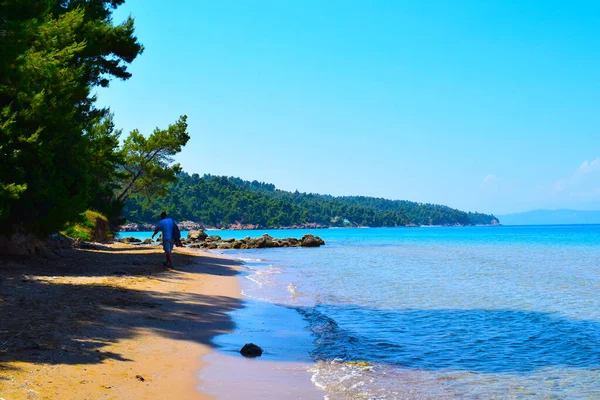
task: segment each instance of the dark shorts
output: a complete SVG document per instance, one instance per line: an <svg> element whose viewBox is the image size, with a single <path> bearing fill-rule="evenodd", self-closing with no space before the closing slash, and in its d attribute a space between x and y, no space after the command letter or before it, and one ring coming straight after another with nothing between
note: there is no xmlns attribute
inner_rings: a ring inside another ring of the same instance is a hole
<svg viewBox="0 0 600 400"><path fill-rule="evenodd" d="M165 252L170 253L172 252L173 248L174 240L172 239L165 239L167 240L163 240L162 245Z"/></svg>

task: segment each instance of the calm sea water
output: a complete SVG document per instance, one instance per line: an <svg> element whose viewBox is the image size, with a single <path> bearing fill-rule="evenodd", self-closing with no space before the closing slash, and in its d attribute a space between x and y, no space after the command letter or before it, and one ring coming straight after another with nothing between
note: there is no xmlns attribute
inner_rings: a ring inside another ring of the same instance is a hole
<svg viewBox="0 0 600 400"><path fill-rule="evenodd" d="M313 382L324 389L330 399L355 398L391 399L398 398L499 398L598 399L600 395L600 226L588 226L384 228L380 229L332 229L311 231L327 241L324 247L228 251L224 254L247 259L243 291L249 299L248 309L237 312L238 336L259 337L272 358L301 360L308 357L317 363L312 369ZM261 314L276 315L268 310L275 304L288 316L272 318L267 325L256 326ZM268 231L274 237L300 237L305 231ZM226 336L215 339L224 349L234 348L235 336ZM222 237L256 236L264 232L221 232ZM285 336L287 321L292 322L294 334ZM350 361L368 362L355 365Z"/></svg>

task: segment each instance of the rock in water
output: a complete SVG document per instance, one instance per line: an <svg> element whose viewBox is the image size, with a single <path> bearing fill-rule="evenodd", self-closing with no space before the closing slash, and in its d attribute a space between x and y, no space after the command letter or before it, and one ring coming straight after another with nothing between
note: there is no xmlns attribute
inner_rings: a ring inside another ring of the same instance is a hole
<svg viewBox="0 0 600 400"><path fill-rule="evenodd" d="M190 230L188 233L187 238L188 240L197 241L203 241L209 236L201 229L199 230Z"/></svg>
<svg viewBox="0 0 600 400"><path fill-rule="evenodd" d="M237 249L243 248L241 247L245 245L245 243L243 241L237 240L232 243L232 248Z"/></svg>
<svg viewBox="0 0 600 400"><path fill-rule="evenodd" d="M143 241L134 237L124 237L126 238L122 238L120 241L124 243L140 243Z"/></svg>
<svg viewBox="0 0 600 400"><path fill-rule="evenodd" d="M150 244L154 243L154 240L152 238L148 238L144 240L143 243L146 244Z"/></svg>
<svg viewBox="0 0 600 400"><path fill-rule="evenodd" d="M315 237L315 236L311 234L307 234L302 237L301 242L301 246L306 247L317 247L325 244L323 240L319 237Z"/></svg>
<svg viewBox="0 0 600 400"><path fill-rule="evenodd" d="M257 357L262 355L263 351L260 347L252 343L249 343L244 345L240 352L243 356L248 357Z"/></svg>

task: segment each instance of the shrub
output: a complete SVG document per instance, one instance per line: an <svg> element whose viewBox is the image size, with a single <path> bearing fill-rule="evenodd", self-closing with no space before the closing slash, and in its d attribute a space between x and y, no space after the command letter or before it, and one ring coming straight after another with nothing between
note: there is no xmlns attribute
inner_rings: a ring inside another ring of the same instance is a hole
<svg viewBox="0 0 600 400"><path fill-rule="evenodd" d="M101 214L95 211L87 210L79 216L78 220L68 224L66 227L61 233L72 238L87 241L105 242L113 239L113 235L110 231L109 224L107 218Z"/></svg>

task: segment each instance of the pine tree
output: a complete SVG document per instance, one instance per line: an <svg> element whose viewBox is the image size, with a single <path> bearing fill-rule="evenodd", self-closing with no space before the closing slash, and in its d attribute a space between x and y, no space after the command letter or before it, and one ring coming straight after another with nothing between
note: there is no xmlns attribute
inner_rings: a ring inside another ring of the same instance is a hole
<svg viewBox="0 0 600 400"><path fill-rule="evenodd" d="M111 12L125 0L0 0L0 28L4 33L0 37L0 230L4 234L20 230L37 234L46 234L60 229L65 223L83 211L99 190L98 171L91 159L99 144L93 142L99 138L92 133L93 127L106 114L106 110L96 108L92 88L96 86L108 86L111 77L127 79L131 76L126 67L144 50L134 35L133 18L119 25L112 25Z"/></svg>

